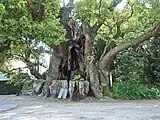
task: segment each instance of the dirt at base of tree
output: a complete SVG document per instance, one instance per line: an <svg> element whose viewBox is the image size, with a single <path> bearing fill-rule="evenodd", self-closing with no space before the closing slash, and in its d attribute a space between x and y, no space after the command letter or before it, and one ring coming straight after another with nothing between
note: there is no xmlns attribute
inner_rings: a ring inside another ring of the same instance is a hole
<svg viewBox="0 0 160 120"><path fill-rule="evenodd" d="M8 119L15 120L30 120L28 119L37 120L59 120L57 119L66 120L160 120L160 100L137 100L131 101L127 100L123 101L106 101L101 103L96 101L93 102L95 103L90 103L90 99L86 102L82 101L74 102L67 103L62 100L58 102L52 101L46 101L50 99L39 100L37 97L23 96L17 96L11 95L13 96L0 96L0 103L3 104L11 104L18 105L20 106L15 109L11 110L1 113L0 114L0 120L10 120Z"/></svg>

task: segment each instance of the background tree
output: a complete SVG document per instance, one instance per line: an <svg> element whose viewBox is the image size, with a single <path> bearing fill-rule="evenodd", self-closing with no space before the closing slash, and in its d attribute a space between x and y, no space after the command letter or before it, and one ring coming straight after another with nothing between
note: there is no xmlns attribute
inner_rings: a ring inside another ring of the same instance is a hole
<svg viewBox="0 0 160 120"><path fill-rule="evenodd" d="M0 28L1 34L0 32L1 47L0 45L2 55L2 52L6 59L15 59L22 60L27 66L35 77L40 78L42 77L35 68L39 65L42 65L42 63L39 64L30 62L30 59L39 59L40 54L44 51L42 47L38 47L38 45L41 41L49 45L57 44L62 41L66 39L64 39L65 32L60 24L59 20L56 17L58 16L59 8L59 1L46 1L45 12L44 10L45 13L43 13L44 8L43 1L34 1L18 0L20 1L12 0L2 0L0 3L1 12L0 23L1 24ZM34 7L34 14L40 14L34 16L38 18L34 18L33 14L30 14L31 11L30 7ZM33 4L31 5L25 6L31 2L33 2ZM44 17L43 18L43 22L41 17L40 16ZM3 64L3 61L0 63Z"/></svg>

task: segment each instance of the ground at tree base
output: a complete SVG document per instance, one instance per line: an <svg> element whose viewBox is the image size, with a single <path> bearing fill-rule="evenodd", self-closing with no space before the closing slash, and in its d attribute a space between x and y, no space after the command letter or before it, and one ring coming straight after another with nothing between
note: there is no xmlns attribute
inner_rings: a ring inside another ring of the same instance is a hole
<svg viewBox="0 0 160 120"><path fill-rule="evenodd" d="M7 105L17 105L17 107L3 111L0 112L0 120L160 120L160 100L145 100L125 101L117 101L93 102L81 102L83 101L77 102L63 102L64 100L60 102L48 101L45 99L41 100L38 98L22 96L15 96L11 95L13 96L0 96L0 109L4 104Z"/></svg>

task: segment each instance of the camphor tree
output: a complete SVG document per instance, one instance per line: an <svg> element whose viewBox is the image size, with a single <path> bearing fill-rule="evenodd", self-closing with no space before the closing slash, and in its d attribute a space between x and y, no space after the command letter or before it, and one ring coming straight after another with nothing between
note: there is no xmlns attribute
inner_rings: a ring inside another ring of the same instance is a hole
<svg viewBox="0 0 160 120"><path fill-rule="evenodd" d="M70 0L68 4L60 8L59 1L57 0L54 1L50 0L22 0L18 1L14 0L10 0L8 1L1 2L1 8L0 6L1 14L1 22L4 22L1 26L1 34L0 38L4 40L8 39L14 41L19 40L19 38L25 36L29 37L32 36L36 40L42 40L53 48L52 57L51 57L49 70L45 87L46 91L46 96L50 96L50 91L49 87L52 83L52 81L58 79L59 72L62 72L64 69L60 71L61 66L66 57L69 57L68 52L68 46L69 42L63 42L61 41L69 40L73 44L76 38L75 32L79 34L78 36L84 36L81 39L85 40L83 48L84 60L83 62L85 70L84 71L86 77L90 83L90 90L93 96L97 98L101 98L102 96L100 82L105 81L108 88L111 74L116 56L120 52L129 48L129 47L133 47L145 41L150 40L154 38L159 37L160 33L160 24L158 21L160 16L158 14L160 2L156 1L146 0L147 1L135 0L128 0L125 7L121 10L117 9L117 7L123 0L113 0L109 1L105 0L81 0L74 4L74 0ZM104 40L106 44L103 51L101 53L100 57L95 59L94 48L94 43L100 42L100 39ZM66 78L69 78L70 71L66 70L65 73ZM62 29L64 28L66 32Z"/></svg>
<svg viewBox="0 0 160 120"><path fill-rule="evenodd" d="M75 14L74 19L82 21L82 32L85 37L85 47L84 51L86 71L89 79L90 84L90 88L93 94L97 98L101 98L102 96L100 88L100 82L105 79L106 81L106 88L109 84L109 76L113 66L116 55L120 52L130 47L134 47L143 42L151 39L155 37L159 37L160 23L155 21L160 17L156 15L156 11L151 6L155 4L150 1L146 1L144 4L142 1L128 1L125 8L120 11L116 10L116 6L122 1L110 1L112 2L102 0L98 1L94 0L90 1L84 0L78 2L75 6L74 10ZM50 81L57 78L56 74L57 76L58 71L59 61L65 56L63 44L59 44L61 45L55 47L52 56L49 73L48 81ZM94 42L100 35L105 37L106 43L109 43L104 48L103 52L98 60L94 62L94 56L93 52L94 46L93 47ZM69 2L71 3L68 9L74 7L72 0ZM153 24L153 28L151 30L150 28ZM148 7L144 5L148 3ZM49 82L48 85L51 83ZM154 19L153 16L151 16L154 15Z"/></svg>

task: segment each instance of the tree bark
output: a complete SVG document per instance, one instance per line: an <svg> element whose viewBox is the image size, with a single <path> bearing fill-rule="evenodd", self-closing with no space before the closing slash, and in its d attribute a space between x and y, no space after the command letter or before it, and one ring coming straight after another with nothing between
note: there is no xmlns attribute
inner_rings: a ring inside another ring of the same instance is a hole
<svg viewBox="0 0 160 120"><path fill-rule="evenodd" d="M89 79L91 92L93 96L99 99L103 98L102 97L101 91L100 89L100 85L99 81L100 83L99 75L97 67L93 64L94 57L93 56L92 49L93 51L93 42L97 31L93 31L93 28L90 28L89 24L88 26L87 23L84 22L83 25L83 33L86 39L85 40L85 53L84 51L85 55L84 53L85 57L85 62L86 66L87 76Z"/></svg>
<svg viewBox="0 0 160 120"><path fill-rule="evenodd" d="M90 91L95 98L100 99L102 98L101 88L100 83L100 79L99 75L98 70L94 64L92 63L87 63L87 66L88 70L87 68L88 72L87 70L89 78L90 86L91 91Z"/></svg>
<svg viewBox="0 0 160 120"><path fill-rule="evenodd" d="M50 95L50 90L49 86L52 84L53 80L55 80L59 79L59 73L60 75L59 68L59 67L61 63L62 59L68 56L68 53L67 42L64 42L59 45L53 46L53 50L52 55L50 60L49 71L49 72L46 78L45 91L44 93L47 94L44 96L49 97ZM71 29L69 25L68 25L70 18L69 16L73 8L72 9L74 2L74 0L69 0L69 4L68 2L67 6L63 6L60 10L59 16L61 24L63 25L67 32L66 37L67 39L71 40Z"/></svg>
<svg viewBox="0 0 160 120"><path fill-rule="evenodd" d="M59 49L60 49L59 46L55 46L53 50L52 55L50 59L49 71L46 77L45 90L45 97L50 97L51 93L50 95L50 90L49 86L51 85L53 80L57 80L59 73L59 69L58 68L60 64L62 58L62 54Z"/></svg>
<svg viewBox="0 0 160 120"><path fill-rule="evenodd" d="M31 14L33 20L38 21L42 21L44 16L45 9L45 5L44 4L45 0L41 0L38 8L39 9L35 9L34 5L33 0L27 0L27 3L28 9Z"/></svg>

